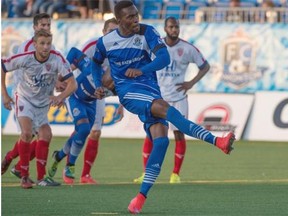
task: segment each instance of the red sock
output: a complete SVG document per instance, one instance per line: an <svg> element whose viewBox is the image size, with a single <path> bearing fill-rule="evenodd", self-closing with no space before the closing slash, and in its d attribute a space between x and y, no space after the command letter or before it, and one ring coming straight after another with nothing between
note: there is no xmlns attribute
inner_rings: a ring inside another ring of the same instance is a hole
<svg viewBox="0 0 288 216"><path fill-rule="evenodd" d="M14 145L13 149L7 153L7 158L8 160L12 160L19 156L18 145L18 141L16 141L16 143Z"/></svg>
<svg viewBox="0 0 288 216"><path fill-rule="evenodd" d="M97 156L98 150L99 142L98 140L94 140L89 138L87 144L84 155L84 164L82 172L82 177L87 175L90 174L90 171L93 164Z"/></svg>
<svg viewBox="0 0 288 216"><path fill-rule="evenodd" d="M175 173L179 175L180 170L183 162L186 150L186 140L184 139L185 140L180 140L176 141L175 149L174 162L174 166L173 173Z"/></svg>
<svg viewBox="0 0 288 216"><path fill-rule="evenodd" d="M32 161L35 157L35 151L37 140L33 140L30 144L30 161ZM15 166L15 167L16 170L20 170L20 164L21 166L20 159Z"/></svg>
<svg viewBox="0 0 288 216"><path fill-rule="evenodd" d="M36 158L37 176L37 180L39 180L43 179L46 173L46 166L48 154L49 148L49 142L43 140L39 140L36 145Z"/></svg>
<svg viewBox="0 0 288 216"><path fill-rule="evenodd" d="M147 162L148 160L153 147L153 142L147 137L146 137L143 144L142 156L143 160L143 169L145 172Z"/></svg>
<svg viewBox="0 0 288 216"><path fill-rule="evenodd" d="M39 140L35 139L30 143L30 161L31 161L35 158L36 152L36 146L38 141Z"/></svg>
<svg viewBox="0 0 288 216"><path fill-rule="evenodd" d="M19 160L15 166L15 169L19 171L20 169L21 171L21 160Z"/></svg>
<svg viewBox="0 0 288 216"><path fill-rule="evenodd" d="M25 142L21 140L19 140L18 144L18 148L21 164L20 168L21 172L21 176L29 176L29 163L30 147L30 143Z"/></svg>

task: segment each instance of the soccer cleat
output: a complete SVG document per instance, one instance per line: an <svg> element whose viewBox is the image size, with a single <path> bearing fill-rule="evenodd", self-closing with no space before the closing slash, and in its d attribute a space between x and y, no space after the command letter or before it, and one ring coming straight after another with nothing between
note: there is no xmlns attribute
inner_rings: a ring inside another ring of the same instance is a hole
<svg viewBox="0 0 288 216"><path fill-rule="evenodd" d="M54 161L52 165L48 170L48 173L50 177L54 177L57 171L58 166L59 162L56 160L56 156L58 152L59 151L54 151L52 155L52 157Z"/></svg>
<svg viewBox="0 0 288 216"><path fill-rule="evenodd" d="M133 182L136 183L141 184L142 183L144 179L145 173L141 173L143 174L139 177L134 179Z"/></svg>
<svg viewBox="0 0 288 216"><path fill-rule="evenodd" d="M9 152L8 152L4 158L1 163L1 175L2 175L6 172L10 165L12 161L10 158L10 161L7 157L7 156Z"/></svg>
<svg viewBox="0 0 288 216"><path fill-rule="evenodd" d="M21 186L23 189L27 189L32 188L33 181L27 176L25 176L21 178Z"/></svg>
<svg viewBox="0 0 288 216"><path fill-rule="evenodd" d="M75 179L74 175L75 171L75 166L65 166L64 170L63 171L63 181L67 184L74 184L74 179Z"/></svg>
<svg viewBox="0 0 288 216"><path fill-rule="evenodd" d="M173 184L177 183L181 183L181 180L179 175L175 173L172 173L170 177L170 183Z"/></svg>
<svg viewBox="0 0 288 216"><path fill-rule="evenodd" d="M85 184L97 184L97 182L91 177L92 176L88 174L86 175L81 177L80 179L80 183Z"/></svg>
<svg viewBox="0 0 288 216"><path fill-rule="evenodd" d="M16 166L14 166L10 171L11 174L20 179L22 178L21 175L21 171L16 169ZM33 184L35 184L35 182L31 179L29 177L29 181Z"/></svg>
<svg viewBox="0 0 288 216"><path fill-rule="evenodd" d="M132 199L128 207L128 211L132 214L139 214L141 211L144 204L146 200L146 198L143 194L139 193L138 193L136 197Z"/></svg>
<svg viewBox="0 0 288 216"><path fill-rule="evenodd" d="M60 186L61 184L55 181L51 178L47 176L48 177L46 177L43 179L38 181L37 184L39 186Z"/></svg>
<svg viewBox="0 0 288 216"><path fill-rule="evenodd" d="M229 132L225 137L217 137L216 140L216 146L220 149L226 154L230 154L230 153L233 149L232 145L235 140L235 134L233 132Z"/></svg>
<svg viewBox="0 0 288 216"><path fill-rule="evenodd" d="M17 178L21 179L21 171L16 169L15 165L10 171L10 173L17 177Z"/></svg>

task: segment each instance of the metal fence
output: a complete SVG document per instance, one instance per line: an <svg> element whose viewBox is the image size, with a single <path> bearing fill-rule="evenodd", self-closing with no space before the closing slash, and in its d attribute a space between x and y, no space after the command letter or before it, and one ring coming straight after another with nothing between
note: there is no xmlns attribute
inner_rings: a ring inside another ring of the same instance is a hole
<svg viewBox="0 0 288 216"><path fill-rule="evenodd" d="M195 13L195 23L206 22L237 22L241 23L245 22L254 23L278 23L276 22L284 23L288 23L288 8L273 8L269 9L257 8L226 8L204 7L198 9Z"/></svg>

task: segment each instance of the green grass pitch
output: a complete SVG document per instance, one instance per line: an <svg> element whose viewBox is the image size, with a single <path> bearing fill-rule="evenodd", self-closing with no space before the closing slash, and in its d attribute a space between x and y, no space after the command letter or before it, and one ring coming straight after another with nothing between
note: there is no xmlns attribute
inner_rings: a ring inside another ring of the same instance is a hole
<svg viewBox="0 0 288 216"><path fill-rule="evenodd" d="M258 142L236 141L231 155L224 155L219 149L200 141L188 141L186 155L181 173L182 184L172 185L168 183L173 166L174 141L171 140L162 169L161 173L156 183L151 190L141 214L149 216L167 215L224 216L261 216L265 215L270 216L275 215L279 216L288 214L288 142ZM97 159L93 167L92 176L100 183L96 185L78 185L83 163L83 152L78 159L76 166L76 177L77 185L69 186L63 184L59 187L51 188L35 186L32 190L25 190L20 187L19 180L7 171L1 178L2 216L38 216L47 215L60 216L65 215L69 216L108 215L128 215L127 208L130 201L138 192L140 185L134 184L132 180L142 173L142 159L141 154L143 141L139 139L107 139L102 137ZM1 150L2 157L11 148L18 137L2 135ZM51 143L48 161L50 167L52 152L61 148L66 139L62 137L54 137ZM61 173L66 162L62 161L54 180L62 182ZM36 180L35 161L30 164L31 179ZM15 164L16 160L11 163L10 168Z"/></svg>

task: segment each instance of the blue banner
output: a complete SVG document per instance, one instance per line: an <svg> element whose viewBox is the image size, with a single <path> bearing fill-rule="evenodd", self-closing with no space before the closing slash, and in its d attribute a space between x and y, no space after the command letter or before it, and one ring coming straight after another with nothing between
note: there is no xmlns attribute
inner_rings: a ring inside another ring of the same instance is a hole
<svg viewBox="0 0 288 216"><path fill-rule="evenodd" d="M236 93L253 93L257 91L288 91L288 43L287 24L241 24L237 23L217 24L209 24L205 23L201 24L180 23L180 37L194 44L203 54L211 65L211 71L190 91L199 92ZM88 39L102 36L103 21L77 21L73 20L65 21L61 20L57 21L52 21L53 42L54 46L65 55L66 55L71 47L76 47L81 48ZM2 56L7 56L13 54L19 44L33 35L32 21L28 20L2 20ZM159 31L162 36L165 36L162 21L153 22L151 21L146 23L153 25Z"/></svg>

